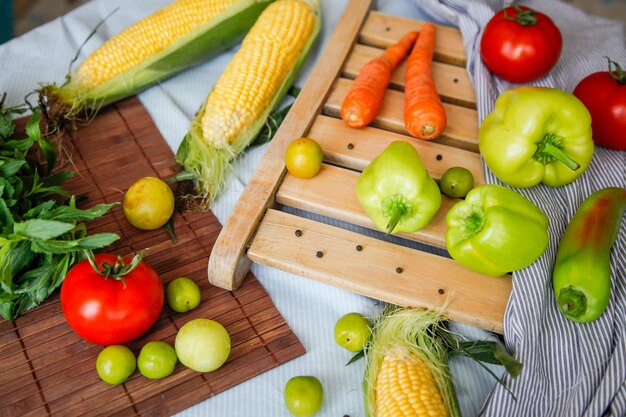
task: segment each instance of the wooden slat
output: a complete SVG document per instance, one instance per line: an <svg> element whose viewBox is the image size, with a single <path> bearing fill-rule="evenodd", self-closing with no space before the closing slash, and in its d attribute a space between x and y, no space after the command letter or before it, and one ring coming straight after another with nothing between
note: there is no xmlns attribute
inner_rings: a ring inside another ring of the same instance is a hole
<svg viewBox="0 0 626 417"><path fill-rule="evenodd" d="M476 110L444 103L447 119L447 126L441 137L433 141L450 146L468 150L478 153L478 119ZM385 93L379 114L370 125L387 130L408 135L404 125L403 111L404 107L404 92L388 89ZM354 81L343 78L339 78L334 85L330 95L324 106L324 113L336 117L340 117L340 109L345 97Z"/></svg>
<svg viewBox="0 0 626 417"><path fill-rule="evenodd" d="M354 129L345 125L341 119L320 115L316 119L308 133L307 136L317 141L323 149L325 160L331 163L352 169L361 171L392 142L400 140L410 143L417 150L429 173L434 178L439 179L448 168L458 166L463 166L472 172L476 185L484 184L484 175L479 154L469 151L448 146L432 141L426 141L372 127Z"/></svg>
<svg viewBox="0 0 626 417"><path fill-rule="evenodd" d="M213 248L208 265L208 275L210 282L219 287L231 290L237 288L250 267L251 261L245 254L245 250L266 209L274 204L274 193L285 172L283 157L286 148L293 139L304 135L325 101L326 93L339 73L343 64L355 41L356 36L360 29L371 5L371 0L353 0L348 5L325 49L310 75L307 83L299 95L268 148L252 179L240 197L241 204L237 204L231 213Z"/></svg>
<svg viewBox="0 0 626 417"><path fill-rule="evenodd" d="M495 332L502 333L502 323L506 305L511 289L511 277L493 278L470 271L453 260L368 237L338 228L274 210L268 210L247 253L252 260L326 283L343 287L351 291L399 305L433 308L437 309L446 305L445 311L450 319L477 326ZM356 249L357 245L361 245L361 252ZM303 232L298 237L295 230ZM276 258L276 252L284 255Z"/></svg>
<svg viewBox="0 0 626 417"><path fill-rule="evenodd" d="M436 87L443 101L448 103L460 105L471 108L476 108L476 98L474 90L465 68L445 63L433 62L432 67L432 72ZM356 44L352 52L346 61L342 74L345 78L354 79L368 62L382 54L383 50L379 48L372 47L360 44ZM404 60L396 69L393 73L390 82L390 87L404 92L406 65L406 60Z"/></svg>
<svg viewBox="0 0 626 417"><path fill-rule="evenodd" d="M388 15L380 12L372 11L369 15L359 36L359 42L382 48L385 48L397 42L402 36L411 31L420 30L424 22ZM466 66L466 58L463 46L462 35L458 29L446 26L436 25L435 55L434 59L440 61L462 66Z"/></svg>
<svg viewBox="0 0 626 417"><path fill-rule="evenodd" d="M359 173L328 165L324 165L316 177L316 181L301 180L287 173L276 195L276 201L279 203L375 230L376 228L358 202L355 192L356 183ZM397 235L416 241L421 242L445 249L445 235L447 228L445 220L445 215L449 208L457 201L443 196L441 208L432 220L425 227L414 233L401 233Z"/></svg>

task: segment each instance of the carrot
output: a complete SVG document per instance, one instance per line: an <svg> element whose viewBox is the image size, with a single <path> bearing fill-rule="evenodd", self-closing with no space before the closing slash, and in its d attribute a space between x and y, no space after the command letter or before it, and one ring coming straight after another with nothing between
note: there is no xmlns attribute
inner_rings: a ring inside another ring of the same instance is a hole
<svg viewBox="0 0 626 417"><path fill-rule="evenodd" d="M397 43L387 48L381 55L367 63L361 70L344 100L341 110L341 117L348 126L355 128L360 128L368 125L376 116L380 109L384 93L389 83L393 71L406 56L418 36L418 32L410 32Z"/></svg>
<svg viewBox="0 0 626 417"><path fill-rule="evenodd" d="M447 120L445 110L442 104L431 73L431 65L434 53L435 35L435 26L431 23L425 23L420 31L418 40L408 58L405 85L405 96L404 117L406 130L412 135L419 138L429 140L437 138L446 127Z"/></svg>

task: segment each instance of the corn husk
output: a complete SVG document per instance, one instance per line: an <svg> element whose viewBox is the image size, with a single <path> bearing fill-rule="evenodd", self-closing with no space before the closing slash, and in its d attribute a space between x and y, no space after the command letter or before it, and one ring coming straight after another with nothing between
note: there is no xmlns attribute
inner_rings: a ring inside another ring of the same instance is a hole
<svg viewBox="0 0 626 417"><path fill-rule="evenodd" d="M138 93L150 86L174 75L232 46L241 40L262 12L273 0L238 0L220 14L176 40L169 46L127 71L95 87L87 88L69 74L66 82L60 86L53 84L43 86L40 90L40 106L49 132L56 132L67 126L75 128L77 124L88 122L98 111L101 107Z"/></svg>

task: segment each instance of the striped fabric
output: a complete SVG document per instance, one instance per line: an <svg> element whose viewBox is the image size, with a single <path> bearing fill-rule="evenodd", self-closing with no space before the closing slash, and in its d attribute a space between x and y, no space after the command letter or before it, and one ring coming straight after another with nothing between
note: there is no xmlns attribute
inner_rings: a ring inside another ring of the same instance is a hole
<svg viewBox="0 0 626 417"><path fill-rule="evenodd" d="M606 312L597 320L588 324L578 324L567 320L557 310L551 284L551 274L559 241L570 219L584 199L594 191L609 186L626 187L626 152L611 151L596 147L592 164L582 176L572 184L558 188L542 186L516 190L537 204L550 218L550 244L543 256L531 266L513 274L513 290L506 310L504 327L506 345L525 366L518 379L506 381L517 400L501 387L496 388L484 406L481 416L589 416L626 416L626 221L622 221L618 239L611 251L613 286L612 299ZM523 3L550 16L561 30L564 40L562 55L557 65L549 75L532 84L554 87L571 92L579 81L590 73L607 69L607 56L624 65L626 61L624 29L622 24L587 15L570 6L555 0L536 0ZM497 94L515 86L490 74L481 61L479 53L480 30L495 13L509 3L501 1L418 0L418 6L435 20L459 27L462 32L468 59L467 68L477 93L479 121L492 111ZM484 166L488 183L500 183L498 179Z"/></svg>

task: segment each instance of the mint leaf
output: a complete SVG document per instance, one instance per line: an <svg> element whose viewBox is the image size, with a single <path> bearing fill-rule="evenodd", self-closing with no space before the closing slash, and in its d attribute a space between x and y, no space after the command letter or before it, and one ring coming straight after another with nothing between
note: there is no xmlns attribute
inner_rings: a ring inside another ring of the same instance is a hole
<svg viewBox="0 0 626 417"><path fill-rule="evenodd" d="M52 209L58 203L54 200L48 200L34 207L29 210L23 215L23 219L30 219L38 217L45 219L46 213Z"/></svg>
<svg viewBox="0 0 626 417"><path fill-rule="evenodd" d="M25 129L26 133L31 140L35 141L39 141L41 139L40 120L40 115L36 112L31 115L31 116L27 122Z"/></svg>
<svg viewBox="0 0 626 417"><path fill-rule="evenodd" d="M72 240L34 240L31 244L31 249L33 252L42 253L63 254L83 250L89 250L98 249L109 245L119 239L119 235L112 233L101 233L99 234L91 235L80 239Z"/></svg>
<svg viewBox="0 0 626 417"><path fill-rule="evenodd" d="M11 273L10 262L10 257L9 255L11 247L10 243L5 243L0 249L0 287L5 293L12 294L13 289L12 288L13 277Z"/></svg>
<svg viewBox="0 0 626 417"><path fill-rule="evenodd" d="M12 119L10 111L0 109L0 138L6 138L10 137L13 133L15 126Z"/></svg>
<svg viewBox="0 0 626 417"><path fill-rule="evenodd" d="M15 175L26 162L22 160L8 159L4 160L0 160L0 176L6 178Z"/></svg>
<svg viewBox="0 0 626 417"><path fill-rule="evenodd" d="M14 225L14 233L19 236L32 239L49 240L60 236L63 234L68 232L74 228L74 224L50 220L34 219L33 219L22 222L16 222Z"/></svg>
<svg viewBox="0 0 626 417"><path fill-rule="evenodd" d="M41 213L40 218L43 219L60 221L64 222L83 221L93 220L100 217L108 211L113 206L120 203L115 203L111 204L99 204L87 209L83 210L70 206L60 206L46 213Z"/></svg>

